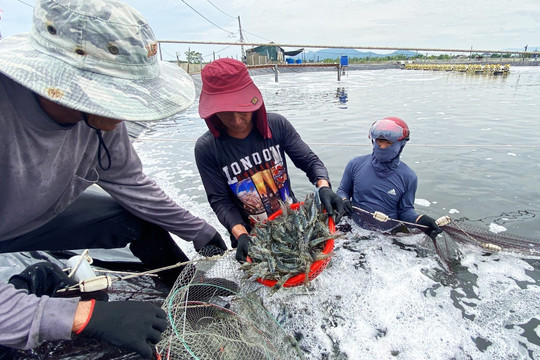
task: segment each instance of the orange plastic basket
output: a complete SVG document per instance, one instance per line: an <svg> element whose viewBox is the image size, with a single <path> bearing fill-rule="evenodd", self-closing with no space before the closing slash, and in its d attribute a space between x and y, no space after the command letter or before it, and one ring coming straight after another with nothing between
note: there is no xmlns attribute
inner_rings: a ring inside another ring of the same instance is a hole
<svg viewBox="0 0 540 360"><path fill-rule="evenodd" d="M314 279L325 269L329 262L331 257L325 259L316 261L311 265L309 274L308 275L308 280L311 281ZM306 273L301 273L290 278L284 283L283 287L293 287L301 285L305 282ZM328 254L334 249L334 239L328 239L325 243L322 253ZM257 281L262 284L269 287L273 287L278 281L258 278ZM332 218L329 216L328 226L331 233L335 233L335 224ZM282 215L282 210L278 210L267 219L272 220ZM298 210L303 203L294 203L289 207L293 210Z"/></svg>

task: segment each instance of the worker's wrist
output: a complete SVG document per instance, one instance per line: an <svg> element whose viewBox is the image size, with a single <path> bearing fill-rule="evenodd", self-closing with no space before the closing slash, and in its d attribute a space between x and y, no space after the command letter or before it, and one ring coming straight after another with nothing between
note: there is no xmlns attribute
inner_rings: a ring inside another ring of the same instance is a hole
<svg viewBox="0 0 540 360"><path fill-rule="evenodd" d="M319 179L321 180L317 180L316 185L317 188L326 187L330 187L330 183L325 179Z"/></svg>
<svg viewBox="0 0 540 360"><path fill-rule="evenodd" d="M94 308L95 300L89 301L80 301L78 305L76 310L72 328L72 333L79 334L86 326L91 317Z"/></svg>
<svg viewBox="0 0 540 360"><path fill-rule="evenodd" d="M231 233L237 240L239 236L243 234L248 234L248 232L244 225L240 224L236 224L231 230Z"/></svg>

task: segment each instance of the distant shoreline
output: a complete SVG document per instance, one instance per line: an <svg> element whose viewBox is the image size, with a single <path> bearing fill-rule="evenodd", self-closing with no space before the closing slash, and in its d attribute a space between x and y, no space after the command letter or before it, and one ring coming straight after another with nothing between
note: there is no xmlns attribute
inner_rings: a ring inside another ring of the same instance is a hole
<svg viewBox="0 0 540 360"><path fill-rule="evenodd" d="M438 61L434 60L428 60L424 61L414 60L413 63L424 64L430 64L469 65L473 64L478 65L497 64L504 65L508 64L510 67L521 66L540 66L540 60L534 61L520 61L504 59L494 59L490 58L481 60L455 60L451 61L445 60ZM279 73L305 72L322 71L336 71L337 63L308 63L298 64L277 64ZM393 69L399 69L400 67L396 61L387 61L389 62L371 63L349 64L346 70L370 70ZM248 66L251 75L257 75L273 73L275 64L266 64L262 65ZM194 64L180 63L179 66L193 76L200 74L201 69L205 64Z"/></svg>
<svg viewBox="0 0 540 360"><path fill-rule="evenodd" d="M469 65L473 64L478 65L499 64L504 65L509 64L510 67L517 66L540 66L540 61L517 61L507 62L490 59L484 61L480 60L468 61L415 61L415 63L428 64L433 64L444 65L442 64L457 65L462 64ZM336 71L337 64L321 64L308 63L304 64L278 64L278 71L281 73L316 71ZM346 67L346 71L368 70L401 69L400 65L396 62L386 62L384 63L358 64L350 64ZM268 64L269 65L253 66L248 67L251 75L259 75L271 73L274 73L274 65Z"/></svg>
<svg viewBox="0 0 540 360"><path fill-rule="evenodd" d="M337 64L319 64L308 63L304 64L278 64L278 73L318 72L325 71L337 71ZM497 61L482 61L434 61L416 62L424 64L450 64L454 65L465 64L476 64L480 65L495 64L500 64L502 65L509 64L511 68L515 66L540 66L540 61L515 61L511 62ZM360 64L350 64L345 71L381 70L388 69L402 69L397 62L386 62L384 63ZM268 65L254 66L249 67L249 72L251 76L274 74L274 64L266 64ZM201 81L200 72L190 74L194 81L197 93L199 93L201 88Z"/></svg>
<svg viewBox="0 0 540 360"><path fill-rule="evenodd" d="M308 64L282 65L278 65L278 73L309 72L332 71L337 72L337 64L314 64L306 63ZM378 64L351 64L345 69L346 71L353 70L371 70L394 69L400 69L399 65L396 63L382 63ZM254 67L249 67L249 71L251 75L259 75L271 73L274 73L274 65L266 65L268 66Z"/></svg>

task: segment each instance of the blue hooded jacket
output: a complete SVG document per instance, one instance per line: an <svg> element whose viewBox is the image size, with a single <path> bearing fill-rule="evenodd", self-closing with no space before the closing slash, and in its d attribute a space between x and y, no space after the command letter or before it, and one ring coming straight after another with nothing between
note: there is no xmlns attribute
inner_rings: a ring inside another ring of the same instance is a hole
<svg viewBox="0 0 540 360"><path fill-rule="evenodd" d="M405 145L407 140L401 140L384 149L378 146L377 142L373 140L373 151L371 155L360 156L350 160L345 169L337 194L343 198L351 200L353 205L370 212L380 211L391 218L414 223L419 215L414 208L414 203L417 186L417 177L414 171L404 163L400 161L400 155ZM396 227L397 223L392 221L382 222L374 219L370 216L363 216L354 214L353 219L363 228L386 230Z"/></svg>

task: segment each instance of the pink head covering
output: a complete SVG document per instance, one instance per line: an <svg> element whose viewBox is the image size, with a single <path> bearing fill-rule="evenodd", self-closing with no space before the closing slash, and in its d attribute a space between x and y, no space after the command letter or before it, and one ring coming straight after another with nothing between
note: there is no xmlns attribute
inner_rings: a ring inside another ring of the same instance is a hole
<svg viewBox="0 0 540 360"><path fill-rule="evenodd" d="M254 112L253 120L257 129L264 138L271 138L272 136L267 120L267 116L261 92L252 81L247 68L242 62L228 58L224 58L212 62L204 67L201 73L202 85L202 89L199 102L199 113L201 118L205 119L208 127L211 132L215 137L219 137L221 132L226 130L224 126L216 115L219 112Z"/></svg>

